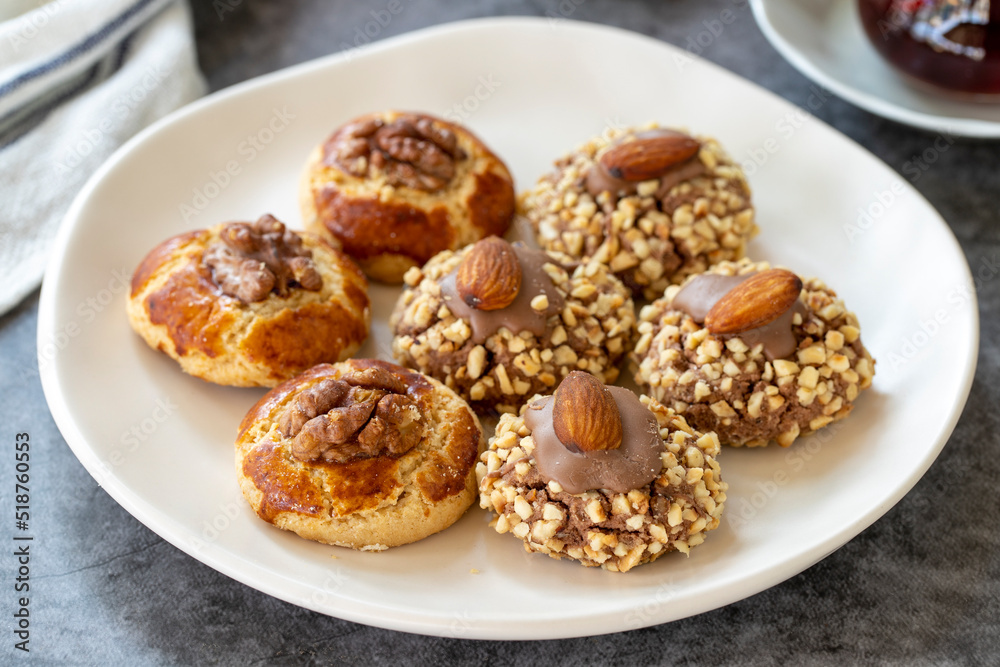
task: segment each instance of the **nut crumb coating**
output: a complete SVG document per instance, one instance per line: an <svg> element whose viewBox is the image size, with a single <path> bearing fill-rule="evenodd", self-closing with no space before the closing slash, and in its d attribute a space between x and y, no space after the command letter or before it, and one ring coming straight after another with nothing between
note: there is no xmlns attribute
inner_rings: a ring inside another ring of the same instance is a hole
<svg viewBox="0 0 1000 667"><path fill-rule="evenodd" d="M715 336L687 314L670 306L680 287L670 286L663 297L640 309L639 338L630 357L636 382L648 393L681 414L696 428L716 431L722 443L737 446L764 446L773 440L786 447L800 437L848 416L860 392L871 385L875 362L862 343L857 316L846 309L842 300L818 278L804 279L800 300L806 307L806 317L796 315L791 329L798 347L790 357L768 361L760 343L750 345L740 336ZM720 263L710 271L722 275L736 275L769 270L769 263L746 260Z"/></svg>
<svg viewBox="0 0 1000 667"><path fill-rule="evenodd" d="M641 128L613 131L592 139L556 162L554 172L542 177L534 188L519 198L519 212L530 221L540 245L546 250L564 253L578 259L592 259L608 266L637 296L650 300L660 297L668 285L681 283L687 276L701 272L720 261L741 259L747 243L757 232L749 187L742 171L713 138L697 137L702 144L696 159L704 165L704 173L674 184L665 196L659 197L660 180L654 179L638 183L634 194L618 198L607 192L592 197L585 184L587 174L609 148L643 130L658 127L654 124Z"/></svg>
<svg viewBox="0 0 1000 667"><path fill-rule="evenodd" d="M665 449L661 455L663 467L658 477L644 487L623 494L597 489L578 494L567 494L557 482L542 479L534 462L534 442L522 415L504 414L476 469L481 507L497 514L491 524L498 533L510 533L523 541L526 551L546 554L554 558L575 560L590 568L596 566L622 573L674 550L689 554L691 548L703 543L707 532L718 527L726 498L727 485L721 478L718 460L719 442L714 433L702 433L690 427L683 418L655 400L643 395L640 400L651 410L659 426Z"/></svg>
<svg viewBox="0 0 1000 667"><path fill-rule="evenodd" d="M549 317L544 335L536 336L526 330L516 334L503 327L480 344L475 343L469 323L451 313L444 301L438 281L458 266L468 249L441 252L421 269L411 269L404 278L406 287L397 304L390 323L394 331L393 356L401 363L438 379L468 400L476 412L514 412L535 393L550 393L564 376L574 370L585 370L610 385L619 376L619 366L634 341L635 311L630 291L601 264L592 262L567 270L572 263L569 258L553 255L553 262L545 265L545 270L566 302L561 311Z"/></svg>

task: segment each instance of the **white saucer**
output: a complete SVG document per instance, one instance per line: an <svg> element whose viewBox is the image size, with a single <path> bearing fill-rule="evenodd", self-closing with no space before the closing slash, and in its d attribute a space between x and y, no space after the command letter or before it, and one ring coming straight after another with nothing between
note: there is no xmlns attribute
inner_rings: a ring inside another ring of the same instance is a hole
<svg viewBox="0 0 1000 667"><path fill-rule="evenodd" d="M1000 104L967 102L945 99L912 87L878 54L868 40L859 21L856 0L750 0L754 15L764 35L779 52L804 75L848 101L870 112L901 123L949 135L986 138L1000 138Z"/></svg>

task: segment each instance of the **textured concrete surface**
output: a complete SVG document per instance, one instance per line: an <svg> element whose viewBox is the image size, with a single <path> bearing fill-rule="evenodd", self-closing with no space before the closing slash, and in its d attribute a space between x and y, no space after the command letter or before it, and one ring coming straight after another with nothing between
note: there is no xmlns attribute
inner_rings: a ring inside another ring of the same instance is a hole
<svg viewBox="0 0 1000 667"><path fill-rule="evenodd" d="M982 320L982 346L975 383L965 412L943 453L916 487L879 521L825 560L779 586L723 609L662 626L600 637L548 642L485 642L423 637L357 625L288 605L225 577L169 545L119 507L79 465L53 423L42 394L35 359L37 293L0 321L0 421L3 425L0 494L5 515L14 504L11 476L15 433L31 433L33 531L38 537L32 548L31 655L13 651L13 558L0 555L0 630L0 662L12 665L15 658L54 664L745 664L996 664L1000 659L1000 439L1000 285L995 273L978 287ZM802 106L813 88L766 43L742 0L471 2L415 0L377 36L383 38L446 21L500 14L557 15L572 8L569 18L617 25L680 45L728 7L738 17L702 55ZM303 0L200 0L196 7L199 56L213 90L339 49L385 0L366 2ZM973 268L996 265L1000 248L1000 144L959 140L914 183L953 227ZM833 98L816 115L863 145L896 170L933 143L935 136L881 119ZM8 543L15 530L5 517L0 532Z"/></svg>

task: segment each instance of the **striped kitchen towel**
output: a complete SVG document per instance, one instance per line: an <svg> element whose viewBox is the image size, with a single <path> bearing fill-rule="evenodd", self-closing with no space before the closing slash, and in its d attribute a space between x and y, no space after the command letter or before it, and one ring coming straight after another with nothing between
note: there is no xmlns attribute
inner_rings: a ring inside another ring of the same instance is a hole
<svg viewBox="0 0 1000 667"><path fill-rule="evenodd" d="M57 0L40 5L38 0L4 0L0 5L0 315L14 306L40 284L51 242L71 201L87 179L112 152L134 134L157 119L205 93L205 85L197 66L189 9L183 0Z"/></svg>

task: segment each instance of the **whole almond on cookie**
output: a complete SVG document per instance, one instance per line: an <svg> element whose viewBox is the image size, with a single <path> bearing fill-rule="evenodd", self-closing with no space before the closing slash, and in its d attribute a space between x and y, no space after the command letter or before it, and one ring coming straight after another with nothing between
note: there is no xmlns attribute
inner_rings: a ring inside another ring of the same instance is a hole
<svg viewBox="0 0 1000 667"><path fill-rule="evenodd" d="M718 300L705 317L704 325L713 335L736 334L769 324L787 311L799 297L803 286L800 278L792 272L782 269L771 269L752 276L735 287Z"/></svg>
<svg viewBox="0 0 1000 667"><path fill-rule="evenodd" d="M690 136L676 132L663 132L653 136L640 138L612 147L601 156L600 163L612 177L632 182L639 182L657 178L672 167L688 160L696 155L700 149L700 143Z"/></svg>
<svg viewBox="0 0 1000 667"><path fill-rule="evenodd" d="M616 449L621 445L623 434L621 418L617 404L608 389L594 376L581 371L572 371L561 383L555 392L552 416L555 433L560 442L570 450L583 452Z"/></svg>
<svg viewBox="0 0 1000 667"><path fill-rule="evenodd" d="M479 241L470 248L458 268L456 276L456 288L459 295L468 306L484 311L498 310L506 307L514 301L520 289L522 277L522 271L518 258L509 243L494 236Z"/></svg>

